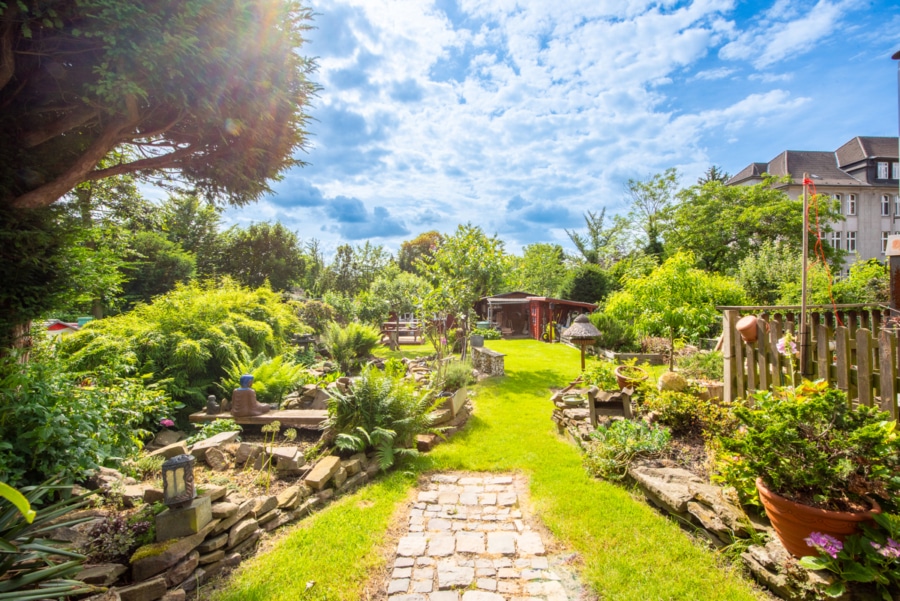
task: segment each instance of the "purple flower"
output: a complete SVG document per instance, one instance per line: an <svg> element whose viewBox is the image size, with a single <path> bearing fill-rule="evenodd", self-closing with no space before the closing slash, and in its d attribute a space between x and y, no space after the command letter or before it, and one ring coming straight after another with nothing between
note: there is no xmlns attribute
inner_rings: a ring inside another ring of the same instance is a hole
<svg viewBox="0 0 900 601"><path fill-rule="evenodd" d="M783 355L789 354L787 352L787 342L784 336L776 342L776 347L779 353ZM790 354L796 355L798 351L796 343L792 340L790 340Z"/></svg>
<svg viewBox="0 0 900 601"><path fill-rule="evenodd" d="M175 425L174 421L170 419L166 418L164 418L160 420L160 425L164 427L171 427Z"/></svg>
<svg viewBox="0 0 900 601"><path fill-rule="evenodd" d="M818 532L813 532L805 541L808 545L836 559L838 553L843 549L843 542L829 535Z"/></svg>
<svg viewBox="0 0 900 601"><path fill-rule="evenodd" d="M874 542L869 543L877 550L879 554L886 558L893 559L900 558L900 544L888 537L886 545L881 545Z"/></svg>

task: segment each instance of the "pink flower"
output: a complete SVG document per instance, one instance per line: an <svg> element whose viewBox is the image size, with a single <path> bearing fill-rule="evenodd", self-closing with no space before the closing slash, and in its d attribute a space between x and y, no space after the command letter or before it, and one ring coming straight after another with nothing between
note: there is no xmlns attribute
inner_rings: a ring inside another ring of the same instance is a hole
<svg viewBox="0 0 900 601"><path fill-rule="evenodd" d="M836 559L838 553L843 549L843 542L829 535L818 532L812 532L808 538L804 539L808 545Z"/></svg>
<svg viewBox="0 0 900 601"><path fill-rule="evenodd" d="M876 549L879 554L886 558L893 559L900 558L900 544L888 537L886 545L881 545L874 542L870 542L871 546Z"/></svg>
<svg viewBox="0 0 900 601"><path fill-rule="evenodd" d="M160 420L160 425L167 428L175 425L175 423L172 419L164 418Z"/></svg>
<svg viewBox="0 0 900 601"><path fill-rule="evenodd" d="M783 355L787 355L787 346L785 338L783 337L776 342L776 347L779 353ZM796 355L798 351L796 343L792 340L790 340L790 354Z"/></svg>

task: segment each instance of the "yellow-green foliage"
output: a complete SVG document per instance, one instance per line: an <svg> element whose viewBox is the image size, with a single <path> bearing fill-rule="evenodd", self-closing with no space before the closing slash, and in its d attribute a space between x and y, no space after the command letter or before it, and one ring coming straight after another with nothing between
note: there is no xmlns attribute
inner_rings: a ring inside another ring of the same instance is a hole
<svg viewBox="0 0 900 601"><path fill-rule="evenodd" d="M155 299L153 303L139 306L129 313L94 322L62 343L62 351L76 368L88 371L100 368L110 368L115 372L150 374L150 381L159 383L175 398L192 408L201 407L213 383L225 375L225 365L239 359L242 353L276 356L285 350L290 336L302 328L292 310L282 302L281 297L266 287L250 290L227 280L214 283L185 285Z"/></svg>

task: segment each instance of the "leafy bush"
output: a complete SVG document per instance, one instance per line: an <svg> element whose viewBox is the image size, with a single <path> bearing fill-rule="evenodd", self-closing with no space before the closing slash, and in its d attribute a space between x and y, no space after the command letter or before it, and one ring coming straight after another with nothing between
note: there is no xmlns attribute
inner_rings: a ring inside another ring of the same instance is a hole
<svg viewBox="0 0 900 601"><path fill-rule="evenodd" d="M436 390L454 392L474 382L472 371L473 369L471 361L448 361L440 364L437 370L434 371L432 377L432 387Z"/></svg>
<svg viewBox="0 0 900 601"><path fill-rule="evenodd" d="M642 457L652 457L662 452L670 442L670 434L667 428L649 425L641 421L616 420L607 427L599 426L591 435L592 440L588 447L584 460L586 469L594 475L610 480L620 480L626 475L628 466L636 459Z"/></svg>
<svg viewBox="0 0 900 601"><path fill-rule="evenodd" d="M430 429L429 413L435 409L439 401L435 401L431 395L418 392L412 383L388 377L378 369L366 368L359 377L351 383L349 393L342 393L338 390L333 391L328 403L329 416L324 425L337 433L335 444L339 449L361 451L374 449L381 468L386 470L395 463L397 457L416 455L415 436Z"/></svg>
<svg viewBox="0 0 900 601"><path fill-rule="evenodd" d="M754 405L734 409L743 427L731 437L722 437L720 441L724 452L720 454L718 468L722 479L749 497L747 502L755 502L755 478L760 477L772 492L800 503L829 510L844 510L869 506L866 496L877 496L884 509L893 510L900 487L900 438L896 431L896 422L887 414L875 408L862 406L851 407L844 392L829 388L826 382L804 382L795 389L788 388L754 394Z"/></svg>
<svg viewBox="0 0 900 601"><path fill-rule="evenodd" d="M118 374L134 373L149 374L151 381L159 384L172 396L195 411L203 407L214 383L225 375L225 366L239 358L243 352L275 356L286 350L288 337L300 329L298 320L279 295L266 288L251 290L241 287L226 279L221 282L180 286L168 294L156 298L153 303L139 306L127 314L93 322L61 342L61 350L79 371L90 371L106 367Z"/></svg>
<svg viewBox="0 0 900 601"><path fill-rule="evenodd" d="M663 355L663 357L668 357L672 351L670 340L668 338L651 336L645 336L640 339L639 345L642 353L655 354Z"/></svg>
<svg viewBox="0 0 900 601"><path fill-rule="evenodd" d="M2 554L0 565L0 598L7 599L29 600L66 598L102 590L72 579L80 570L85 557L42 537L53 523L53 528L74 526L93 518L66 519L67 514L86 505L92 493L71 497L71 486L47 485L28 487L18 491L0 482L0 547ZM53 503L52 498L63 499Z"/></svg>
<svg viewBox="0 0 900 601"><path fill-rule="evenodd" d="M216 420L205 424L200 428L199 432L187 438L186 445L192 445L202 440L205 440L223 432L242 431L242 427L232 419L216 419Z"/></svg>
<svg viewBox="0 0 900 601"><path fill-rule="evenodd" d="M680 372L686 377L692 379L708 381L722 381L724 378L724 359L721 351L701 351L682 356L675 360Z"/></svg>
<svg viewBox="0 0 900 601"><path fill-rule="evenodd" d="M369 356L374 349L379 345L381 336L379 330L371 326L352 322L343 327L335 322L331 322L326 327L322 335L322 343L329 354L339 365L342 371L349 372L353 366L361 360Z"/></svg>
<svg viewBox="0 0 900 601"><path fill-rule="evenodd" d="M335 320L335 311L331 306L324 302L313 300L293 303L294 310L300 322L310 327L315 334L321 334L328 323Z"/></svg>
<svg viewBox="0 0 900 601"><path fill-rule="evenodd" d="M588 316L592 324L599 330L600 334L595 343L595 347L619 352L636 352L639 348L636 335L629 322L616 319L602 312L594 312Z"/></svg>
<svg viewBox="0 0 900 601"><path fill-rule="evenodd" d="M161 474L162 463L166 460L164 456L154 456L144 455L135 459L124 461L121 467L124 473L139 480L144 480L155 477Z"/></svg>
<svg viewBox="0 0 900 601"><path fill-rule="evenodd" d="M15 486L57 478L65 482L79 481L101 465L114 465L123 458L136 455L142 446L142 439L148 438L159 419L180 406L161 391L144 385L142 380L116 377L101 372L89 378L82 374L68 372L55 353L35 353L31 361L19 364L8 356L0 364L0 380L0 480Z"/></svg>
<svg viewBox="0 0 900 601"><path fill-rule="evenodd" d="M478 335L482 336L486 340L497 340L501 339L501 332L493 328L479 328L475 327L470 331L470 335Z"/></svg>
<svg viewBox="0 0 900 601"><path fill-rule="evenodd" d="M615 391L619 390L618 383L615 374L616 365L610 361L600 360L586 369L582 376L583 382L590 386L596 386L600 389L606 391Z"/></svg>
<svg viewBox="0 0 900 601"><path fill-rule="evenodd" d="M384 371L386 376L396 379L403 378L407 372L407 366L398 358L393 357L386 360L384 366Z"/></svg>
<svg viewBox="0 0 900 601"><path fill-rule="evenodd" d="M261 353L252 359L246 351L242 351L238 359L230 363L226 369L226 376L218 386L224 394L230 398L232 391L240 386L240 377L245 374L251 374L254 378L253 387L256 392L257 400L262 403L275 404L280 404L286 394L295 390L309 381L308 373L303 365L297 365L283 355L279 355L271 359Z"/></svg>
<svg viewBox="0 0 900 601"><path fill-rule="evenodd" d="M732 432L736 424L732 414L724 407L703 399L690 392L667 391L652 391L647 393L641 405L641 410L644 414L651 412L656 414L660 423L669 426L674 435L710 436Z"/></svg>

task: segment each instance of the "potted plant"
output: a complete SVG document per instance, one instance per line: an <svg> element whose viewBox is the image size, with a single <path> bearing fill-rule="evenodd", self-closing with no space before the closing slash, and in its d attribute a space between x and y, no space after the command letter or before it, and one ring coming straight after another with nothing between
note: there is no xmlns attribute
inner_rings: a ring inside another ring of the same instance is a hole
<svg viewBox="0 0 900 601"><path fill-rule="evenodd" d="M634 388L641 382L647 380L649 374L643 369L635 365L626 365L617 366L615 370L615 374L619 388L622 389L629 387Z"/></svg>
<svg viewBox="0 0 900 601"><path fill-rule="evenodd" d="M797 557L816 554L805 540L814 532L824 533L841 540L856 531L860 523L870 521L883 505L892 510L893 498L900 489L900 438L889 415L871 407L851 407L844 392L831 388L824 382L803 382L797 388L789 387L758 393L752 405L735 408L735 414L742 425L733 436L720 439L723 452L718 467L723 479L747 495L752 481L773 527L787 550Z"/></svg>

